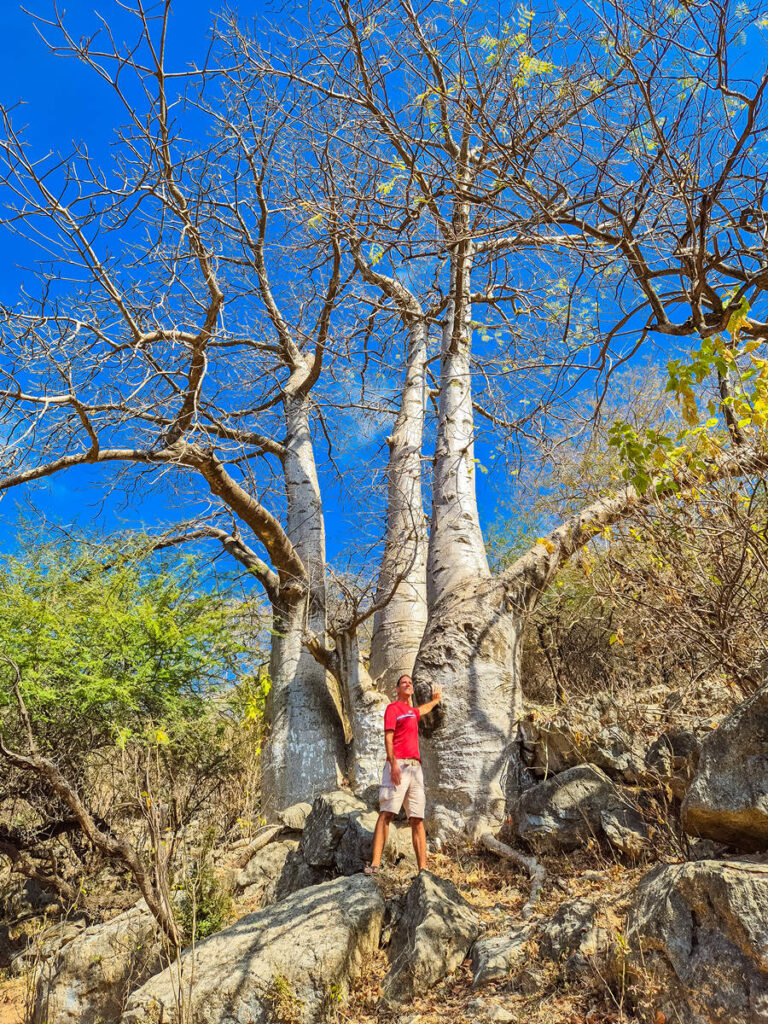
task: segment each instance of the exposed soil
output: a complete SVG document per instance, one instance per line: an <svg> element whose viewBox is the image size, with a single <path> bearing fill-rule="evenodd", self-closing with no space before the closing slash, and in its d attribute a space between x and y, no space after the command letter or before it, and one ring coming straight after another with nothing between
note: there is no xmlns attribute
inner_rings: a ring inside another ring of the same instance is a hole
<svg viewBox="0 0 768 1024"><path fill-rule="evenodd" d="M23 978L12 978L0 981L0 1024L23 1024L25 1012L27 989L27 981Z"/></svg>

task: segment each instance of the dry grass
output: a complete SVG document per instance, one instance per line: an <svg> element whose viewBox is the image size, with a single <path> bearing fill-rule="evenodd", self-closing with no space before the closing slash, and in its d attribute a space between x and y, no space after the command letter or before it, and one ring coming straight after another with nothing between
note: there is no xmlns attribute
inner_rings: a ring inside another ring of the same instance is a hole
<svg viewBox="0 0 768 1024"><path fill-rule="evenodd" d="M468 961L430 993L395 1013L380 1007L381 986L389 965L383 949L367 962L360 977L352 984L349 1003L336 1009L337 1024L481 1024L499 1018L514 1024L617 1024L633 1020L614 995L599 964L595 964L593 973L574 982L566 981L560 966L535 957L535 945L531 961L520 975L474 990ZM520 912L528 896L529 882L525 874L487 851L465 848L432 856L429 869L452 881L479 914L488 934L500 934L520 922ZM632 890L648 866L630 869L602 858L598 851L580 851L576 854L545 859L548 874L533 921L546 919L566 900L580 897L600 901L603 923L611 929L621 930L624 908ZM379 880L386 899L406 891L413 878L413 868L385 868ZM494 1018L503 1011L506 1016Z"/></svg>

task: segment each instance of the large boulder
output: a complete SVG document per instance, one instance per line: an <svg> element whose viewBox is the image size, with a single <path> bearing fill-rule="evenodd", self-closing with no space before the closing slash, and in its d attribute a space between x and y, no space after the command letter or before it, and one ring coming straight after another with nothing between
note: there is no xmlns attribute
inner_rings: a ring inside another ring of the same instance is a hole
<svg viewBox="0 0 768 1024"><path fill-rule="evenodd" d="M336 851L348 827L350 815L364 812L368 809L365 803L346 790L338 790L317 797L305 822L300 847L304 859L312 867L331 867L334 863Z"/></svg>
<svg viewBox="0 0 768 1024"><path fill-rule="evenodd" d="M279 889L286 889L283 879L287 872L286 867L289 856L298 850L298 840L286 840L279 842L273 842L256 853L241 870L235 873L233 880L233 888L244 891L244 897L250 900L257 900L261 906L275 901ZM309 884L314 884L314 879Z"/></svg>
<svg viewBox="0 0 768 1024"><path fill-rule="evenodd" d="M162 945L155 920L142 900L137 906L117 916L107 923L91 926L61 948L57 956L43 966L38 976L31 1024L114 1024L119 1021L128 995L162 967Z"/></svg>
<svg viewBox="0 0 768 1024"><path fill-rule="evenodd" d="M311 866L307 863L300 849L289 852L286 858L284 866L276 883L274 893L274 901L280 901L294 893L311 886L317 885L329 880L333 875L331 869Z"/></svg>
<svg viewBox="0 0 768 1024"><path fill-rule="evenodd" d="M753 696L736 708L703 742L696 775L685 797L682 807L683 826L690 834L724 842L741 849L768 849L768 686L763 686Z"/></svg>
<svg viewBox="0 0 768 1024"><path fill-rule="evenodd" d="M336 868L341 874L350 875L360 872L371 859L374 832L378 816L376 810L349 814L347 827L336 849L334 860ZM401 830L392 823L389 828L387 841L383 851L383 861L394 862L407 851L401 849L403 845ZM410 846L410 837L407 844Z"/></svg>
<svg viewBox="0 0 768 1024"><path fill-rule="evenodd" d="M278 820L288 829L298 832L303 830L307 819L312 809L312 805L306 802L301 802L292 805L277 813Z"/></svg>
<svg viewBox="0 0 768 1024"><path fill-rule="evenodd" d="M635 861L651 851L652 846L650 832L637 808L626 803L608 808L600 812L600 821L603 834L612 847Z"/></svg>
<svg viewBox="0 0 768 1024"><path fill-rule="evenodd" d="M290 840L271 843L255 854L242 869L236 872L233 878L234 888L243 889L253 886L264 888L274 885L285 867L285 863L289 854L298 849L298 841Z"/></svg>
<svg viewBox="0 0 768 1024"><path fill-rule="evenodd" d="M522 924L501 935L480 938L472 945L471 958L473 980L472 987L480 987L510 975L525 964L529 958L528 944L535 932L531 924Z"/></svg>
<svg viewBox="0 0 768 1024"><path fill-rule="evenodd" d="M399 918L395 925L388 951L391 965L383 984L384 1001L393 1005L405 1003L428 990L462 963L481 931L479 919L472 907L460 894L453 883L422 870L414 880L405 898Z"/></svg>
<svg viewBox="0 0 768 1024"><path fill-rule="evenodd" d="M191 983L182 1015L178 1002L179 974L177 965L157 975L130 997L121 1024L190 1024L268 1024L281 1019L303 1024L323 1021L330 1007L341 1005L347 997L349 980L359 974L362 959L377 951L384 914L384 902L375 880L360 874L350 878L339 878L301 891L265 909L245 917L232 926L208 938L182 955L182 990L185 978Z"/></svg>
<svg viewBox="0 0 768 1024"><path fill-rule="evenodd" d="M15 976L24 976L46 965L58 954L61 949L84 931L87 925L81 920L59 920L32 934L23 933L14 936L13 948L9 952L8 971Z"/></svg>
<svg viewBox="0 0 768 1024"><path fill-rule="evenodd" d="M652 1022L664 1019L684 1024L764 1024L768 1021L768 865L731 861L703 861L674 865L659 865L641 880L628 918L625 953L617 953L617 966L636 993L640 1018Z"/></svg>
<svg viewBox="0 0 768 1024"><path fill-rule="evenodd" d="M533 846L544 851L573 850L591 837L598 838L603 836L601 816L604 812L617 812L629 805L623 789L610 780L601 769L593 765L578 765L525 790L512 805L511 813L517 835Z"/></svg>

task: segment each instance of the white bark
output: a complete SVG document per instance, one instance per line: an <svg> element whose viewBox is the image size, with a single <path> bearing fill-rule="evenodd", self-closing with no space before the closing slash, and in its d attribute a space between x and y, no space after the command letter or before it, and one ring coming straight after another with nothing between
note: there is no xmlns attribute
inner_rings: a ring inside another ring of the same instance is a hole
<svg viewBox="0 0 768 1024"><path fill-rule="evenodd" d="M474 432L470 365L471 345L470 263L471 255L468 251L462 260L453 259L452 295L443 332L441 360L441 385L438 432L434 465L432 518L429 542L427 588L430 609L441 603L445 596L467 581L490 576L478 515L476 495L476 464L474 460Z"/></svg>
<svg viewBox="0 0 768 1024"><path fill-rule="evenodd" d="M359 651L356 629L336 636L336 656L339 676L346 688L347 704L352 733L352 745L350 761L350 784L357 791L380 783L385 756L383 725L384 711L390 700L375 687Z"/></svg>
<svg viewBox="0 0 768 1024"><path fill-rule="evenodd" d="M392 693L397 679L404 673L411 674L427 620L426 585L427 535L423 509L421 478L421 458L423 437L427 327L425 319L411 319L409 326L409 346L405 379L398 416L389 442L387 528L375 602L383 604L374 619L370 661L370 675L377 687Z"/></svg>
<svg viewBox="0 0 768 1024"><path fill-rule="evenodd" d="M433 488L433 503L428 562L429 620L414 670L419 702L428 699L431 687L439 683L443 688L443 702L432 716L437 727L429 741L431 769L430 788L435 819L456 825L455 811L460 815L460 826L478 834L501 820L504 810L503 780L520 699L520 622L506 613L504 589L491 580L480 526L476 500L471 375L470 245L462 242L452 261L451 296L443 337L441 365L441 390ZM462 213L459 209L456 220L457 234L461 233Z"/></svg>
<svg viewBox="0 0 768 1024"><path fill-rule="evenodd" d="M521 713L521 659L522 619L508 614L504 589L496 581L485 579L462 583L430 612L430 619L415 667L420 701L427 698L428 689L439 683L443 688L443 702L433 714L438 726L426 741L430 752L429 794L433 817L438 824L449 824L477 835L502 822L505 806L504 783L510 759L514 754L515 724Z"/></svg>
<svg viewBox="0 0 768 1024"><path fill-rule="evenodd" d="M324 638L326 623L325 586L325 537L322 505L309 424L308 398L302 394L287 394L284 400L287 431L286 450L283 461L287 501L287 533L307 572L308 584L299 599L274 604L271 661L272 686L266 710L270 729L263 751L263 804L271 812L336 788L343 777L345 762L344 738L339 717L326 676L326 671L302 645L305 632Z"/></svg>

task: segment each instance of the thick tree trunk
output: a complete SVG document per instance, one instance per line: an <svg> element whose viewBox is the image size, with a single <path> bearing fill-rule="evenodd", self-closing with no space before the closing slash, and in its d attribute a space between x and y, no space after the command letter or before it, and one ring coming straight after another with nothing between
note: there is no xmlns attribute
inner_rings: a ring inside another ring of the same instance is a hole
<svg viewBox="0 0 768 1024"><path fill-rule="evenodd" d="M469 253L453 272L453 292L443 333L441 360L441 384L438 432L434 464L432 521L429 542L427 587L429 611L442 602L446 595L467 581L490 576L479 520L476 496L476 464L474 460L474 433L470 362L471 350L470 257Z"/></svg>
<svg viewBox="0 0 768 1024"><path fill-rule="evenodd" d="M345 753L343 730L326 676L326 671L303 646L304 631L324 638L326 625L325 582L325 537L322 505L313 452L307 397L286 395L284 403L287 430L286 451L283 461L287 501L287 533L308 573L308 585L303 596L277 602L274 607L271 664L272 688L266 705L270 731L263 752L263 801L267 811L273 811L337 787L344 773Z"/></svg>
<svg viewBox="0 0 768 1024"><path fill-rule="evenodd" d="M385 759L383 724L384 711L390 700L374 686L359 650L356 630L336 636L336 653L339 677L345 684L348 711L352 733L352 744L350 762L350 784L357 791L379 784Z"/></svg>
<svg viewBox="0 0 768 1024"><path fill-rule="evenodd" d="M427 325L423 319L410 321L410 335L406 374L400 407L394 429L389 441L387 530L377 586L376 602L388 602L375 614L370 659L370 675L375 685L392 694L397 678L404 673L411 673L427 621L426 585L427 535L423 509L421 479L421 461L423 434Z"/></svg>
<svg viewBox="0 0 768 1024"><path fill-rule="evenodd" d="M420 701L427 699L430 688L439 683L443 688L443 703L428 717L436 719L438 727L425 738L429 765L428 791L432 809L430 814L441 829L466 831L477 835L501 821L504 813L506 774L516 750L516 724L521 714L521 664L522 618L509 613L503 587L491 579L464 582L432 609L415 668Z"/></svg>
<svg viewBox="0 0 768 1024"><path fill-rule="evenodd" d="M441 827L481 833L501 819L504 811L503 782L520 708L521 620L510 614L503 587L491 579L477 509L470 357L471 353L470 243L461 243L453 260L451 300L443 336L438 437L435 458L433 504L428 563L429 620L414 670L419 703L427 699L434 684L443 686L443 701L427 724L430 770L428 785L434 816ZM461 217L457 220L457 235L461 236Z"/></svg>

